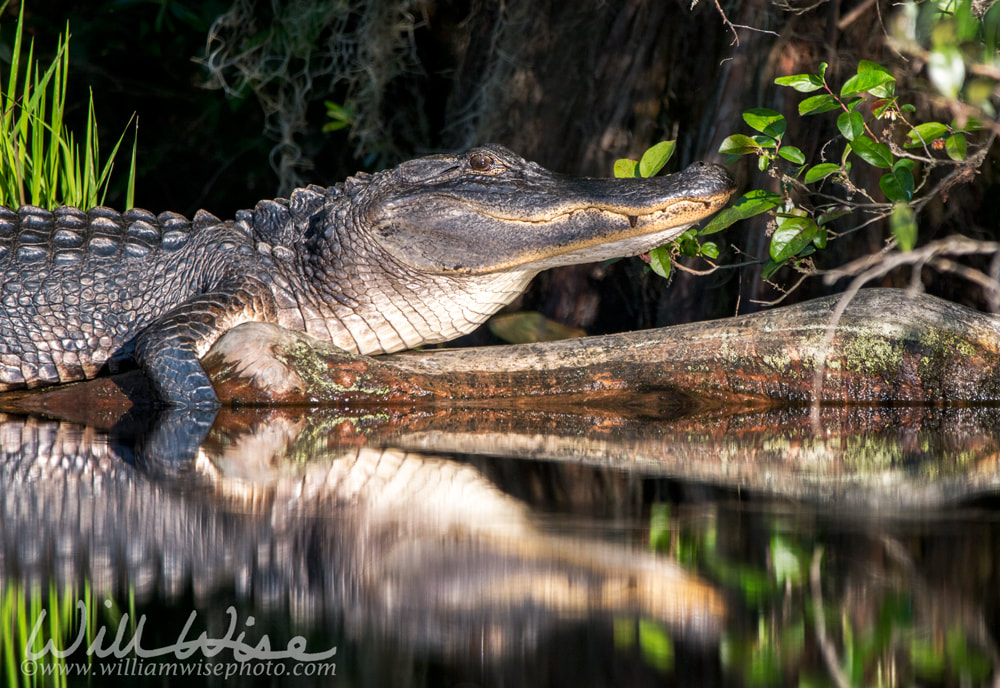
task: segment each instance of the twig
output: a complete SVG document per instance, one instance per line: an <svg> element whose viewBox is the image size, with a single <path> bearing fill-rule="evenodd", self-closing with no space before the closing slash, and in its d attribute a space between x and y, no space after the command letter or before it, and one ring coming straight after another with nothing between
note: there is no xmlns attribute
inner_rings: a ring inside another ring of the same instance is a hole
<svg viewBox="0 0 1000 688"><path fill-rule="evenodd" d="M952 236L910 251L889 254L865 256L837 269L828 271L824 277L825 284L831 284L842 277L856 275L839 300L827 325L824 337L816 353L816 361L813 380L813 397L811 403L811 418L818 428L820 404L822 400L823 383L826 370L826 358L836 333L837 326L852 299L865 284L903 265L921 265L940 260L937 256L946 255L956 256L1000 254L1000 242L978 241L962 236ZM995 295L1000 287L995 281L988 292ZM949 263L945 266L950 268L953 263ZM989 278L976 270L984 278Z"/></svg>
<svg viewBox="0 0 1000 688"><path fill-rule="evenodd" d="M820 569L823 553L823 546L818 546L814 551L810 567L810 583L815 623L815 631L818 644L825 663L830 674L838 688L850 688L850 682L840 666L835 647L827 635L825 620L825 612L823 608Z"/></svg>
<svg viewBox="0 0 1000 688"><path fill-rule="evenodd" d="M1000 282L979 270L945 258L935 258L928 263L940 272L956 275L980 286L986 291L991 304L1000 299Z"/></svg>
<svg viewBox="0 0 1000 688"><path fill-rule="evenodd" d="M748 30L780 37L780 34L774 31L762 29L756 27L745 25L733 24L728 18L719 1L720 0L714 0L714 4L723 21L733 34L734 38L730 45L740 46L737 28Z"/></svg>
<svg viewBox="0 0 1000 688"><path fill-rule="evenodd" d="M841 31L854 22L874 4L875 4L876 0L867 0L844 16L837 22L837 29Z"/></svg>

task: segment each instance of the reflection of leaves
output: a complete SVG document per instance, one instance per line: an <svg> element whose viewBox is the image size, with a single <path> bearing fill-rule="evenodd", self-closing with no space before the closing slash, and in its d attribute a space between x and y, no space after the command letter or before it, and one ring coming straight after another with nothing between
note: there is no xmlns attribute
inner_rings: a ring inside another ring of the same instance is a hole
<svg viewBox="0 0 1000 688"><path fill-rule="evenodd" d="M780 535L776 534L771 536L770 548L771 562L774 575L778 583L782 585L800 585L804 578L804 566L805 556L801 549L785 538Z"/></svg>
<svg viewBox="0 0 1000 688"><path fill-rule="evenodd" d="M664 628L657 624L646 620L639 620L639 644L643 657L649 665L664 673L670 671L674 664L674 647L671 639Z"/></svg>
<svg viewBox="0 0 1000 688"><path fill-rule="evenodd" d="M667 551L670 541L670 504L665 502L658 502L651 505L650 524L650 548L654 551Z"/></svg>

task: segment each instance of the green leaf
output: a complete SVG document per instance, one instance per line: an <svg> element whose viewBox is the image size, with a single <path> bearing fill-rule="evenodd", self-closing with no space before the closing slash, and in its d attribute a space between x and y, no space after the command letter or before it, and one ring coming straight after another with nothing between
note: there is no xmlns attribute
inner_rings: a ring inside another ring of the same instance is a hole
<svg viewBox="0 0 1000 688"><path fill-rule="evenodd" d="M952 45L945 45L933 50L929 58L927 68L929 78L938 91L949 98L956 99L965 79L965 65L961 53L957 47Z"/></svg>
<svg viewBox="0 0 1000 688"><path fill-rule="evenodd" d="M844 112L839 115L837 121L838 128L842 134L848 141L852 141L863 133L864 129L864 122L862 114L853 110L849 112Z"/></svg>
<svg viewBox="0 0 1000 688"><path fill-rule="evenodd" d="M799 114L803 116L818 114L837 109L841 106L834 96L827 94L822 94L804 99L798 106Z"/></svg>
<svg viewBox="0 0 1000 688"><path fill-rule="evenodd" d="M628 159L618 159L614 164L613 170L615 178L631 178L638 177L639 163L640 162Z"/></svg>
<svg viewBox="0 0 1000 688"><path fill-rule="evenodd" d="M710 220L698 233L703 236L719 232L739 221L765 212L777 206L783 201L783 197L779 194L762 190L751 190L743 195L730 207L723 210Z"/></svg>
<svg viewBox="0 0 1000 688"><path fill-rule="evenodd" d="M706 242L701 245L700 252L702 256L711 259L717 259L720 254L720 250L717 244L713 242Z"/></svg>
<svg viewBox="0 0 1000 688"><path fill-rule="evenodd" d="M915 189L915 184L912 170L915 165L913 160L898 160L893 166L892 173L905 193L907 201L912 199Z"/></svg>
<svg viewBox="0 0 1000 688"><path fill-rule="evenodd" d="M872 112L876 119L882 118L884 114L896 104L896 100L892 98L883 98L873 102L871 108Z"/></svg>
<svg viewBox="0 0 1000 688"><path fill-rule="evenodd" d="M649 265L654 272L665 279L669 278L672 265L668 246L662 246L651 250L649 253L650 259Z"/></svg>
<svg viewBox="0 0 1000 688"><path fill-rule="evenodd" d="M796 164L805 164L805 156L799 148L791 146L782 146L778 151L778 155L787 160Z"/></svg>
<svg viewBox="0 0 1000 688"><path fill-rule="evenodd" d="M905 252L913 249L916 243L917 235L917 227L913 210L905 203L896 203L893 208L890 218L890 227L893 234L901 251Z"/></svg>
<svg viewBox="0 0 1000 688"><path fill-rule="evenodd" d="M892 173L886 173L879 178L879 186L882 191L888 200L895 202L905 202L909 200L907 193L903 189L898 180Z"/></svg>
<svg viewBox="0 0 1000 688"><path fill-rule="evenodd" d="M770 258L776 262L781 262L797 255L810 244L817 235L819 230L814 220L806 216L787 216L779 219L778 227L772 236L769 251Z"/></svg>
<svg viewBox="0 0 1000 688"><path fill-rule="evenodd" d="M759 148L758 144L752 139L745 135L736 134L727 137L720 146L719 152L734 155L743 155L757 152Z"/></svg>
<svg viewBox="0 0 1000 688"><path fill-rule="evenodd" d="M864 160L875 167L884 168L891 168L894 160L890 149L884 144L876 142L865 136L859 136L849 143L851 150Z"/></svg>
<svg viewBox="0 0 1000 688"><path fill-rule="evenodd" d="M852 210L845 208L831 210L831 212L820 214L817 219L817 225L822 226L841 217L851 214Z"/></svg>
<svg viewBox="0 0 1000 688"><path fill-rule="evenodd" d="M948 128L945 124L938 122L925 122L915 127L906 134L910 140L904 143L904 147L909 148L921 146L934 140L940 138L948 133Z"/></svg>
<svg viewBox="0 0 1000 688"><path fill-rule="evenodd" d="M834 173L841 169L839 165L832 163L820 163L810 168L806 173L803 181L808 184L824 179Z"/></svg>
<svg viewBox="0 0 1000 688"><path fill-rule="evenodd" d="M912 169L915 164L912 160L898 160L893 166L891 173L882 176L879 181L879 185L888 200L896 202L906 202L912 199L915 187Z"/></svg>
<svg viewBox="0 0 1000 688"><path fill-rule="evenodd" d="M699 253L700 249L700 245L697 239L697 232L693 229L689 229L673 241L675 245L681 253L688 257L696 257Z"/></svg>
<svg viewBox="0 0 1000 688"><path fill-rule="evenodd" d="M797 91L806 93L814 91L823 87L824 81L820 76L809 74L799 74L781 77L775 79L775 84L790 87Z"/></svg>
<svg viewBox="0 0 1000 688"><path fill-rule="evenodd" d="M743 113L743 118L747 124L755 130L774 138L780 138L784 133L786 128L786 124L784 116L777 112L766 108L754 108Z"/></svg>
<svg viewBox="0 0 1000 688"><path fill-rule="evenodd" d="M857 74L848 79L841 88L841 98L847 98L862 93L869 92L880 86L896 80L893 76L885 67L873 62L862 60L859 65ZM885 96L884 92L873 94Z"/></svg>
<svg viewBox="0 0 1000 688"><path fill-rule="evenodd" d="M777 148L778 141L770 136L762 135L755 135L750 138L760 147L764 149Z"/></svg>
<svg viewBox="0 0 1000 688"><path fill-rule="evenodd" d="M661 141L648 149L641 158L638 164L639 175L642 177L651 177L657 174L672 156L676 145L676 141Z"/></svg>
<svg viewBox="0 0 1000 688"><path fill-rule="evenodd" d="M763 280L768 280L783 266L785 261L778 262L768 259L762 270L761 276Z"/></svg>
<svg viewBox="0 0 1000 688"><path fill-rule="evenodd" d="M954 133L945 140L946 152L951 159L958 161L962 161L966 159L966 139L964 133Z"/></svg>
<svg viewBox="0 0 1000 688"><path fill-rule="evenodd" d="M816 236L814 237L812 242L815 247L819 249L825 249L827 244L828 234L825 228L819 227Z"/></svg>

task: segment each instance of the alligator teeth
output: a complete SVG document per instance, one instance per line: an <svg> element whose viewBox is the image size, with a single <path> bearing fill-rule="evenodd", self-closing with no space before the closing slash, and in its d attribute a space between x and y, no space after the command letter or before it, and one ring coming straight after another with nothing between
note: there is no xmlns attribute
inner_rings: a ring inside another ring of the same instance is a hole
<svg viewBox="0 0 1000 688"><path fill-rule="evenodd" d="M635 228L636 226L637 220L637 216L633 215L629 215L628 217L631 228Z"/></svg>

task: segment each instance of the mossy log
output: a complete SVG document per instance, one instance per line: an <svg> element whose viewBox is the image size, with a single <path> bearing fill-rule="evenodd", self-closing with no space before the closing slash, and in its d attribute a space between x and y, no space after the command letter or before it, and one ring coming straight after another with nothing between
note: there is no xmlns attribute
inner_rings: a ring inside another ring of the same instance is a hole
<svg viewBox="0 0 1000 688"><path fill-rule="evenodd" d="M440 349L376 357L354 356L302 334L255 322L237 327L222 337L202 361L222 399L231 404L332 404L353 406L409 406L417 404L529 400L532 404L578 400L619 405L639 396L666 403L769 405L808 403L817 398L824 403L985 403L1000 401L1000 318L925 295L910 296L902 290L874 289L859 292L835 324L830 319L839 297L830 297L750 315L645 331L544 343L469 349ZM133 374L5 399L0 406L13 411L45 411L78 404L83 394L98 408L150 400L141 375ZM817 391L817 366L822 366L822 384Z"/></svg>
<svg viewBox="0 0 1000 688"><path fill-rule="evenodd" d="M838 323L830 324L838 298L831 297L751 315L653 330L544 343L472 349L442 349L377 357L354 357L299 334L264 325L247 325L230 332L204 359L222 398L244 403L271 402L277 403L461 401L582 397L618 403L633 396L655 394L663 400L746 404L805 403L816 398L816 366L823 366L819 400L830 403L932 403L1000 401L1000 319L925 295L910 297L901 290L867 290L855 297ZM832 325L832 339L823 346Z"/></svg>

